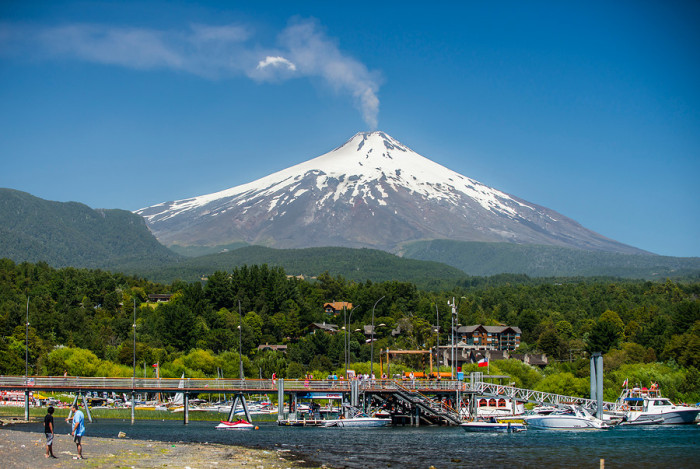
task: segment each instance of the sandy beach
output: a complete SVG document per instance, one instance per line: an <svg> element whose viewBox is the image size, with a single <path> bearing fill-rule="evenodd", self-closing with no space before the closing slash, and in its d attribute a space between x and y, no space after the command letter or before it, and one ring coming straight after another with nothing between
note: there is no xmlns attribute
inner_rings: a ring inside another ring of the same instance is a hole
<svg viewBox="0 0 700 469"><path fill-rule="evenodd" d="M276 450L266 450L214 444L174 443L129 439L128 435L124 438L110 438L86 437L83 442L83 454L86 459L81 460L77 459L76 447L69 435L56 434L54 441L54 453L58 459L45 459L45 436L41 433L37 433L13 430L11 425L0 426L0 467L9 468L121 467L148 468L160 467L189 468L195 469L206 468L239 468L254 469L310 467L302 461L293 461L287 452Z"/></svg>

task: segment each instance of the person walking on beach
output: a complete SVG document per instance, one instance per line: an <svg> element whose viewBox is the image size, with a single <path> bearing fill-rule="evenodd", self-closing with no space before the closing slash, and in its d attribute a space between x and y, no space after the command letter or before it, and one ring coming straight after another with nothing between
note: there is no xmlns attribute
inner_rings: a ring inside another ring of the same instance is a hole
<svg viewBox="0 0 700 469"><path fill-rule="evenodd" d="M85 431L84 418L83 412L79 410L79 406L76 402L72 407L74 411L72 427L71 435L74 437L74 441L76 444L79 459L84 459L82 452L82 445L81 441Z"/></svg>
<svg viewBox="0 0 700 469"><path fill-rule="evenodd" d="M47 410L47 414L44 419L45 427L46 444L47 446L45 458L55 458L57 457L53 454L53 450L54 428L54 422L53 417L54 409L51 405Z"/></svg>

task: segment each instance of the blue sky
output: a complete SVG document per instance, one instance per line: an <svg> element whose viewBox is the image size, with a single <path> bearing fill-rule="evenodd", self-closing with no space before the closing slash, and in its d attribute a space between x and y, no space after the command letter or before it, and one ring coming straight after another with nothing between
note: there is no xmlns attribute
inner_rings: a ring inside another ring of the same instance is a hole
<svg viewBox="0 0 700 469"><path fill-rule="evenodd" d="M0 10L0 185L52 200L81 202L95 208L121 208L133 210L160 202L204 194L245 183L329 151L360 131L381 129L423 155L451 169L503 191L557 211L610 238L662 255L700 256L700 2L519 2L321 2L46 2L3 1Z"/></svg>

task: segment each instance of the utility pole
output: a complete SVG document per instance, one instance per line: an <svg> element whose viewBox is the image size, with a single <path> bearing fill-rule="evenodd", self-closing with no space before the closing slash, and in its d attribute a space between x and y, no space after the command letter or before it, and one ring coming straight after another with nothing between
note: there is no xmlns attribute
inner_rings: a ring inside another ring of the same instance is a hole
<svg viewBox="0 0 700 469"><path fill-rule="evenodd" d="M135 379L135 375L136 355L136 311L135 296L133 299L133 322L132 326L133 330L133 379Z"/></svg>
<svg viewBox="0 0 700 469"><path fill-rule="evenodd" d="M454 380L455 378L455 368L454 364L456 359L455 342L455 329L457 310L455 298L453 297L451 302L448 300L448 306L450 306L452 311L451 324L451 351L450 355L451 363L451 379Z"/></svg>
<svg viewBox="0 0 700 469"><path fill-rule="evenodd" d="M133 299L133 322L132 326L133 332L133 370L132 381L131 404L131 423L134 424L135 420L135 377L136 355L136 311L135 296Z"/></svg>
<svg viewBox="0 0 700 469"><path fill-rule="evenodd" d="M25 349L25 384L27 384L28 376L28 329L30 324L29 321L29 304L30 298L29 295L27 299L26 314L26 326Z"/></svg>
<svg viewBox="0 0 700 469"><path fill-rule="evenodd" d="M239 333L239 379L245 379L244 376L242 358L242 320L241 303L238 299L239 319L239 327L238 325Z"/></svg>
<svg viewBox="0 0 700 469"><path fill-rule="evenodd" d="M372 379L373 375L373 353L374 331L374 325L375 313L375 309L377 305L381 300L385 298L385 296L382 296L381 298L376 301L373 307L372 312L371 335L371 353L370 376L370 380Z"/></svg>
<svg viewBox="0 0 700 469"><path fill-rule="evenodd" d="M439 311L437 303L435 304L436 308L436 357L437 371L438 375L436 376L439 376L440 371L439 348L440 330L439 315Z"/></svg>

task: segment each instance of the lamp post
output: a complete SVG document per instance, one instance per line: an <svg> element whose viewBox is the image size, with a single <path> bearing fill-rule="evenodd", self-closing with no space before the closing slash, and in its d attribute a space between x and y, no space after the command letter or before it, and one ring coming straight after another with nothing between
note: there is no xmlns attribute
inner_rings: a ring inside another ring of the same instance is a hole
<svg viewBox="0 0 700 469"><path fill-rule="evenodd" d="M132 380L131 403L131 424L133 425L135 422L135 379L136 357L136 309L135 296L133 299L133 322L132 326L133 332L133 369ZM145 371L144 373L144 379L145 377Z"/></svg>
<svg viewBox="0 0 700 469"><path fill-rule="evenodd" d="M25 385L27 384L28 376L28 329L30 324L28 315L29 313L29 303L30 299L29 295L27 299L26 316L26 325L25 348Z"/></svg>
<svg viewBox="0 0 700 469"><path fill-rule="evenodd" d="M349 335L348 337L349 329L349 325L353 313L355 308L351 309L349 316L349 318L347 314L347 306L344 306L344 319L345 327L344 325L345 335L345 379L349 378L348 377L349 357Z"/></svg>
<svg viewBox="0 0 700 469"><path fill-rule="evenodd" d="M455 298L453 296L451 304L448 299L448 306L451 306L452 312L451 325L452 323L451 340L451 374L453 381L455 378L455 367L454 365L457 358L457 353L455 347L455 329L458 322L458 308L459 302L455 302ZM467 299L463 295L460 299Z"/></svg>
<svg viewBox="0 0 700 469"><path fill-rule="evenodd" d="M435 304L436 308L436 362L438 377L440 372L439 349L440 328L439 319L439 312L437 303Z"/></svg>
<svg viewBox="0 0 700 469"><path fill-rule="evenodd" d="M242 360L242 318L241 305L240 300L238 300L239 318L239 323L238 327L239 331L239 378L244 379L243 365Z"/></svg>
<svg viewBox="0 0 700 469"><path fill-rule="evenodd" d="M25 348L25 394L24 398L25 410L25 420L28 421L29 419L29 407L28 368L28 329L30 324L28 315L29 313L29 295L27 301L26 315Z"/></svg>
<svg viewBox="0 0 700 469"><path fill-rule="evenodd" d="M385 298L385 296L383 296L377 300L374 305L372 311L371 335L371 354L370 375L370 379L372 379L373 375L373 354L374 332L374 325L375 313L375 309L377 305L381 300Z"/></svg>
<svg viewBox="0 0 700 469"><path fill-rule="evenodd" d="M135 298L133 298L133 322L132 326L133 332L133 378L135 381L135 376L136 354L136 309Z"/></svg>

